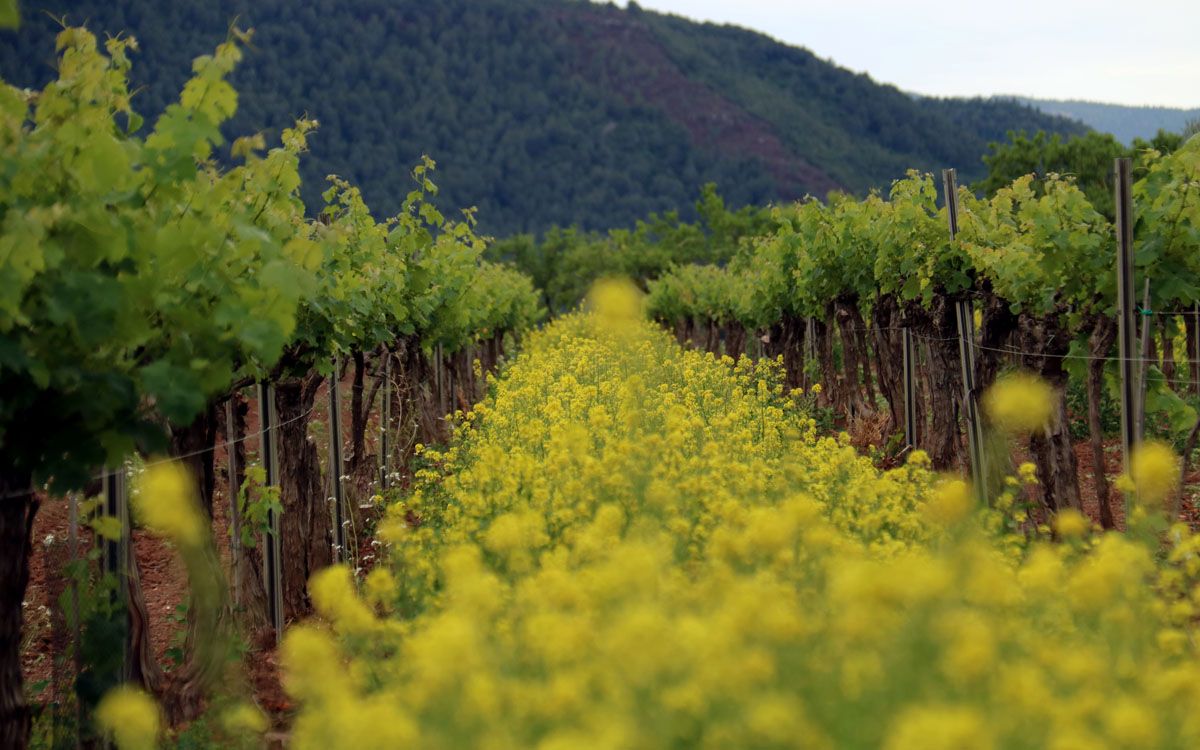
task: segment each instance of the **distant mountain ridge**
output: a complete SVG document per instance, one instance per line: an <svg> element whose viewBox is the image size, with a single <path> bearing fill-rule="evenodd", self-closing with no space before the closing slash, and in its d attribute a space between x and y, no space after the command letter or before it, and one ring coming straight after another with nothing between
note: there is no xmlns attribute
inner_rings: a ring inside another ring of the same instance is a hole
<svg viewBox="0 0 1200 750"><path fill-rule="evenodd" d="M1170 132L1182 132L1189 124L1200 120L1200 108L1191 109L1148 106L1131 106L1080 100L1055 100L1024 97L1002 97L1010 98L1038 109L1048 114L1071 118L1079 121L1097 131L1110 133L1128 146L1135 138L1150 139L1161 129Z"/></svg>
<svg viewBox="0 0 1200 750"><path fill-rule="evenodd" d="M626 226L653 211L679 210L688 217L702 184L714 180L730 204L764 203L841 189L857 192L886 187L907 169L958 168L964 182L981 177L987 144L1013 130L1082 133L1086 127L1009 100L917 98L752 31L629 8L567 0L176 0L22 0L23 26L18 32L0 32L0 77L19 86L41 87L53 74L55 18L87 24L97 34L131 32L141 43L134 60L135 107L150 121L177 95L195 56L206 53L225 37L230 21L255 29L253 44L231 79L241 97L229 135L266 131L269 140L304 112L322 122L303 164L305 200L316 206L327 174L339 174L360 186L369 204L382 215L395 211L411 185L407 171L425 153L437 160L442 207L476 206L482 231L498 235L575 224L588 228Z"/></svg>

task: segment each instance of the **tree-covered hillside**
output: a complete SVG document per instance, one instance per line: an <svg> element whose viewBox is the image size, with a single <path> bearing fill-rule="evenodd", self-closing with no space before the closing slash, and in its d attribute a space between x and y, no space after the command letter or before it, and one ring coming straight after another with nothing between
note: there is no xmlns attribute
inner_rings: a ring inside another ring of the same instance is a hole
<svg viewBox="0 0 1200 750"><path fill-rule="evenodd" d="M231 23L255 29L253 46L231 80L242 96L230 133L263 129L274 134L305 112L322 123L305 164L304 196L314 202L331 172L361 184L367 201L385 211L395 211L411 183L406 169L425 153L437 159L444 205L477 206L483 231L495 234L543 230L556 223L598 228L627 225L650 212L679 209L688 217L701 185L714 180L732 205L886 185L909 167L958 167L967 180L982 177L985 146L1011 129L1082 132L1083 126L1006 101L920 99L744 29L701 24L641 10L563 0L172 0L25 0L21 30L0 33L0 75L17 85L40 87L53 74L53 36L62 17L102 33L130 33L139 40L135 108L152 121L189 74L190 60L224 38Z"/></svg>
<svg viewBox="0 0 1200 750"><path fill-rule="evenodd" d="M1110 133L1124 144L1131 144L1137 138L1150 139L1160 130L1177 133L1196 128L1200 121L1200 108L1187 109L1170 107L1142 106L1132 106L1077 100L1057 100L1022 98L1015 99L1050 114L1059 115L1076 119L1101 132Z"/></svg>

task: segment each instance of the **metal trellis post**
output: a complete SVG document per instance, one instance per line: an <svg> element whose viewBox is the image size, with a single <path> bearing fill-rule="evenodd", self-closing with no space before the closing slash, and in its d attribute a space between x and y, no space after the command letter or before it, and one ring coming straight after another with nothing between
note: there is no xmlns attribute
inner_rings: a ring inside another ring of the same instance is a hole
<svg viewBox="0 0 1200 750"><path fill-rule="evenodd" d="M391 414L392 387L391 368L391 356L390 352L385 351L384 380L380 424L379 459L379 486L381 491L388 488L388 473L390 466L389 454L390 450L389 443L389 434Z"/></svg>
<svg viewBox="0 0 1200 750"><path fill-rule="evenodd" d="M345 556L345 512L342 476L344 468L342 454L341 419L340 399L338 375L340 362L335 358L329 385L329 475L331 479L335 549L335 562L341 562Z"/></svg>
<svg viewBox="0 0 1200 750"><path fill-rule="evenodd" d="M1133 245L1132 181L1131 177L1132 163L1129 158L1117 158L1115 162L1115 184L1116 232L1118 244L1117 271L1119 329L1118 334L1121 381L1121 403L1124 468L1129 471L1132 451L1139 441L1137 425L1138 419L1136 412L1137 372L1134 366L1136 351Z"/></svg>
<svg viewBox="0 0 1200 750"><path fill-rule="evenodd" d="M969 455L971 464L971 471L976 494L980 500L986 502L986 480L983 450L983 434L974 379L975 365L974 342L974 316L972 302L968 299L961 299L955 302L962 378L964 411L967 421ZM943 173L943 182L951 242L955 240L958 230L958 214L956 170L947 168Z"/></svg>
<svg viewBox="0 0 1200 750"><path fill-rule="evenodd" d="M267 514L267 537L264 541L264 579L267 590L268 615L276 634L276 643L281 640L284 625L281 561L281 534L279 514L270 508ZM261 460L265 470L267 487L279 487L279 473L276 406L274 385L262 381L258 386L258 394L261 430L260 445Z"/></svg>

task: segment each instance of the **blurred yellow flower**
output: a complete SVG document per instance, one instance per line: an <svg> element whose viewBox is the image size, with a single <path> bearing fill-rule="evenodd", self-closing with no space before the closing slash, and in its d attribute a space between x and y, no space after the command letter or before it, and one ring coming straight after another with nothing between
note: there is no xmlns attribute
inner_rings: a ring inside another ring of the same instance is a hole
<svg viewBox="0 0 1200 750"><path fill-rule="evenodd" d="M942 525L952 525L962 520L969 514L973 504L970 487L966 481L957 478L945 480L932 495L926 507L926 516L935 523Z"/></svg>
<svg viewBox="0 0 1200 750"><path fill-rule="evenodd" d="M382 607L389 610L396 592L396 581L390 570L385 567L376 567L369 572L365 580L364 591L366 600L373 605Z"/></svg>
<svg viewBox="0 0 1200 750"><path fill-rule="evenodd" d="M122 685L108 691L95 709L95 719L101 730L114 741L119 750L153 750L156 746L161 724L159 709L153 699L140 689L129 685Z"/></svg>
<svg viewBox="0 0 1200 750"><path fill-rule="evenodd" d="M1157 719L1148 708L1132 698L1124 697L1114 701L1105 714L1107 728L1118 747L1131 748L1148 748L1157 746L1160 736Z"/></svg>
<svg viewBox="0 0 1200 750"><path fill-rule="evenodd" d="M221 716L221 723L226 732L239 736L250 734L254 735L264 733L269 725L267 718L259 709L250 703L240 702L224 711Z"/></svg>
<svg viewBox="0 0 1200 750"><path fill-rule="evenodd" d="M999 428L1010 433L1030 433L1044 428L1051 419L1055 397L1053 389L1044 381L1028 373L1018 372L1001 377L984 395L983 403L986 413Z"/></svg>
<svg viewBox="0 0 1200 750"><path fill-rule="evenodd" d="M313 575L309 583L309 589L314 606L319 614L341 630L352 633L360 633L369 631L376 625L374 616L357 594L349 568L343 565L337 565L322 569Z"/></svg>
<svg viewBox="0 0 1200 750"><path fill-rule="evenodd" d="M1179 486L1180 478L1179 462L1171 447L1159 441L1148 441L1139 446L1132 454L1130 465L1130 473L1139 501L1147 505L1155 507L1161 506L1170 494Z"/></svg>
<svg viewBox="0 0 1200 750"><path fill-rule="evenodd" d="M884 750L988 750L994 746L994 740L989 733L983 717L974 708L954 706L918 706L901 713L894 729L890 732L884 745Z"/></svg>
<svg viewBox="0 0 1200 750"><path fill-rule="evenodd" d="M207 523L195 501L195 491L192 479L182 465L174 461L165 461L148 466L139 481L139 491L135 494L133 504L135 513L143 525L155 533L160 534L183 546L195 547L205 542L208 535Z"/></svg>
<svg viewBox="0 0 1200 750"><path fill-rule="evenodd" d="M1060 511L1055 518L1054 526L1061 537L1071 539L1080 538L1086 534L1091 526L1089 519L1076 509L1067 508Z"/></svg>
<svg viewBox="0 0 1200 750"><path fill-rule="evenodd" d="M642 292L628 278L614 277L600 280L594 283L587 297L586 307L595 313L600 320L610 323L619 322L629 322L639 320L644 316L644 301Z"/></svg>
<svg viewBox="0 0 1200 750"><path fill-rule="evenodd" d="M902 467L881 471L838 435L821 434L803 402L782 394L786 375L777 359L720 358L682 347L648 321L630 320L617 329L592 315L573 313L532 334L481 403L395 496L376 533L385 540L359 598L347 568L330 569L314 578L311 592L323 624L293 626L281 650L286 687L299 703L289 740L294 747L800 747L815 748L1200 747L1200 723L1193 718L1200 673L1195 613L1200 607L1200 539L1178 525L1164 540L1163 555L1120 533L1089 535L1086 517L1069 509L1034 529L1016 495L1037 478L1033 464L1019 467L992 509L979 507L967 482L931 473L928 454L914 450Z"/></svg>

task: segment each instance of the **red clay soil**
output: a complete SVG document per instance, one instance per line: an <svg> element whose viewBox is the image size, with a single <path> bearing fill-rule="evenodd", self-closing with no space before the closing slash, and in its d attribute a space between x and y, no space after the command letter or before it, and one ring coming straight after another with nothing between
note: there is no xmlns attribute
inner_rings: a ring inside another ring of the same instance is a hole
<svg viewBox="0 0 1200 750"><path fill-rule="evenodd" d="M1076 442L1073 447L1076 456L1081 500L1084 514L1096 524L1100 523L1099 504L1096 481L1092 469L1092 456L1090 443L1086 440ZM1113 486L1115 479L1123 473L1123 458L1118 440L1105 440L1105 474L1109 487L1109 499L1116 529L1122 531L1125 527L1124 495ZM1187 477L1179 499L1180 509L1177 519L1195 529L1200 528L1200 515L1197 504L1197 490L1200 483L1200 471L1192 470ZM1023 448L1014 451L1014 462L1030 460L1027 450Z"/></svg>
<svg viewBox="0 0 1200 750"><path fill-rule="evenodd" d="M26 597L26 633L23 663L27 685L55 678L55 661L65 653L68 641L62 630L61 615L49 616L55 609L51 604L63 591L65 584L61 571L69 556L68 546L69 510L65 499L45 500L35 521L34 532L36 542L31 560L31 575ZM176 608L186 601L188 591L187 578L182 561L169 543L142 530L134 530L133 535L134 552L150 622L151 639L155 656L160 665L168 665L167 651L184 626L176 620ZM286 700L279 684L270 649L252 648L248 657L247 667L252 674L262 673L257 662L270 662L269 679L254 679L256 697L264 709L274 714L286 708ZM223 503L215 502L214 533L222 550L222 558L228 560L227 521ZM79 552L85 555L91 544L91 535L84 531L80 533ZM222 491L215 499L222 500L226 497Z"/></svg>
<svg viewBox="0 0 1200 750"><path fill-rule="evenodd" d="M46 688L33 697L35 703L45 703L69 692L73 673L69 664L55 665L67 651L71 636L56 603L67 587L62 567L69 562L69 504L63 498L44 498L35 522L30 581L26 594L22 664L27 687L46 683ZM135 554L150 622L151 641L159 665L169 664L167 653L184 625L175 621L176 608L186 601L188 589L186 572L178 555L169 543L140 529L132 533ZM244 635L249 646L245 661L245 673L258 705L270 716L274 731L267 739L272 744L279 743L289 723L293 705L281 685L273 632L268 629ZM230 571L231 555L229 528L230 505L224 435L219 433L214 459L218 477L213 498L213 535L223 567ZM324 426L327 415L327 387L321 387L312 420ZM246 419L246 434L253 436L260 428L256 403L252 399ZM359 476L347 493L351 499L363 496L370 480ZM92 543L90 532L79 530L78 555L85 556ZM377 434L378 418L373 414L367 432L368 450L373 450L373 436ZM247 461L253 461L258 453L256 437L246 439ZM343 436L350 433L348 398L343 395ZM323 460L327 437L323 429L314 429L313 439L319 444ZM350 377L343 381L344 393L349 393ZM369 544L363 544L363 554L371 550ZM371 561L359 561L365 569Z"/></svg>

